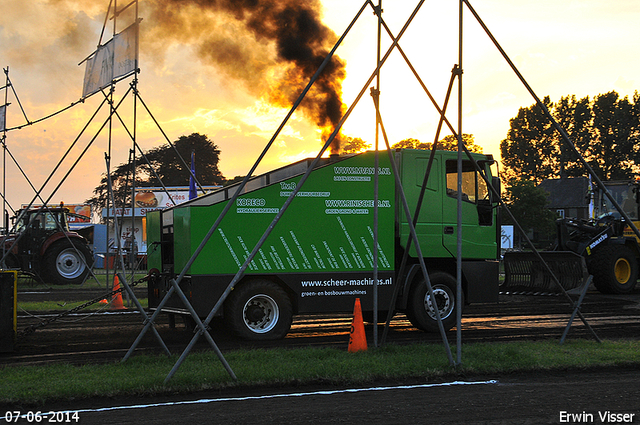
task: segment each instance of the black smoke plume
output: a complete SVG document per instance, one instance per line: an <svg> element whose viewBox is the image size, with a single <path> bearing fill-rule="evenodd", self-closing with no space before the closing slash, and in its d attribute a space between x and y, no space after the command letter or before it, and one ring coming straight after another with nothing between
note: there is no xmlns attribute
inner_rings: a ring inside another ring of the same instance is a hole
<svg viewBox="0 0 640 425"><path fill-rule="evenodd" d="M202 60L215 66L256 94L263 96L272 104L289 108L318 68L334 44L337 38L334 32L321 22L321 3L317 0L156 0L152 5L151 14L147 20L153 28L153 38L158 48L172 40L196 45L199 56ZM301 105L302 112L321 128L325 137L333 131L344 111L342 100L342 83L346 75L344 62L335 55ZM340 150L337 139L331 149L334 153Z"/></svg>

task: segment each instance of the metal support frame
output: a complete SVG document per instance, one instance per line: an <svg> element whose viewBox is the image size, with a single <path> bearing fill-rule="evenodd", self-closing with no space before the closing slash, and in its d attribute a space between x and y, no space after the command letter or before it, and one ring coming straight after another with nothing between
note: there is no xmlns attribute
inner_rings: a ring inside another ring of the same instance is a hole
<svg viewBox="0 0 640 425"><path fill-rule="evenodd" d="M442 124L446 124L451 132L458 140L458 173L461 169L462 153L464 152L472 162L492 193L513 219L513 217L502 199L464 145L462 138L462 123L461 119L462 99L462 28L463 6L467 6L539 105L541 106L568 145L572 148L590 174L630 225L636 235L640 238L640 232L629 219L610 193L579 153L565 131L560 126L532 90L510 60L467 0L460 0L459 33L459 63L454 67L447 97L441 110L400 47L399 41L425 1L420 1L396 38L395 38L382 18L382 0L379 0L377 6L370 0L366 0L344 33L340 38L294 104L233 196L177 278L171 280L171 287L151 317L146 314L129 285L123 273L116 273L122 282L144 319L144 327L122 361L124 361L130 356L145 333L150 327L166 353L170 353L155 327L154 321L168 300L175 292L187 308L197 325L196 333L166 378L165 383L174 375L200 336L204 335L216 352L221 361L233 379L236 377L209 333L209 324L229 293L242 277L248 265L305 182L322 155L333 141L351 112L373 80L377 79L375 88L371 87L371 93L376 111L376 138L374 212L374 323L377 323L377 256L378 252L377 239L377 216L378 162L378 135L381 130L400 193L404 211L410 226L411 236L408 243L415 243L422 272L425 278L430 296L433 298L433 293L413 224L419 214L420 204L412 218L400 182L397 167L392 153L379 109L380 83L380 70L393 50L397 49L405 60L440 114L436 143ZM286 200L279 213L265 231L262 237L230 283L205 320L200 319L181 289L180 284L186 273L206 244L231 206L241 193L261 161L322 71L367 6L372 7L378 19L378 47L376 68L365 84L354 102L347 111L321 149L296 188ZM105 98L73 144L72 148L105 103L109 103L111 111L108 117L74 163L44 204L46 204L57 191L107 124L111 125L113 115L117 116L120 121L125 125L117 110L126 97L126 93L115 108L113 101L113 85L109 95L105 94ZM459 91L458 96L458 127L456 131L446 117L445 113L454 80L458 76ZM452 365L459 365L461 361L460 348L461 340L460 311L457 312L458 344L457 361L454 362L442 323L441 317L436 305L436 317L449 360ZM460 197L461 191L459 186L458 195L458 247L457 256L458 308L460 308L461 280L461 236ZM599 340L581 313L579 308L590 280L586 282L578 302L574 306L573 313L563 336L562 342L577 314L593 334L595 338ZM172 144L149 110L137 91L137 70L136 77L130 89L134 91L135 97L149 113L167 141ZM392 44L381 57L380 42L383 27L392 40ZM40 194L62 162L61 160L29 205L31 205ZM553 279L567 298L571 299L544 261L543 262ZM144 155L136 141L135 123L133 134L127 129L135 147ZM374 326L374 343L377 347L377 326ZM429 176L429 167L424 179L423 191ZM106 155L107 169L109 171L109 156ZM523 229L516 223L518 230L524 234ZM137 103L133 104L137 114ZM530 240L525 236L526 240L533 247ZM457 183L461 184L460 174ZM5 72L8 80L8 68ZM390 305L390 316L393 307ZM77 102L64 109L74 106ZM6 149L3 135L3 145ZM185 168L190 169L184 162ZM539 256L535 247L534 252ZM111 141L109 136L109 150ZM67 157L69 150L63 157ZM391 318L387 317L387 324ZM110 194L113 199L112 189ZM29 122L29 126L35 122Z"/></svg>
<svg viewBox="0 0 640 425"><path fill-rule="evenodd" d="M517 76L538 105L543 111L552 124L560 134L562 138L574 153L585 169L596 183L598 187L602 190L625 220L627 225L629 225L636 237L640 239L640 232L633 222L615 199L611 193L604 185L600 178L596 175L593 169L587 162L577 149L564 128L560 125L530 86L492 34L475 10L470 4L468 0L461 0L466 4L478 22Z"/></svg>
<svg viewBox="0 0 640 425"><path fill-rule="evenodd" d="M96 134L87 145L58 184L46 199L42 197L41 193L51 180L54 175L60 167L80 138L104 105L106 101L103 101L96 110L74 141L67 150L39 189L35 188L26 174L22 169L17 161L5 145L5 153L7 151L35 193L33 197L26 208L30 208L38 198L42 202L42 206L37 211L49 210L48 204L77 165L109 120L110 117L104 122ZM15 240L11 247L4 253L0 262L4 262L8 254L19 241L25 233L21 233ZM88 266L82 254L78 253L84 263L87 268ZM90 267L89 270L94 279L98 282L93 272ZM30 225L36 215L32 215L31 219L27 225ZM2 239L3 246L9 232Z"/></svg>
<svg viewBox="0 0 640 425"><path fill-rule="evenodd" d="M593 277L591 274L585 281L580 291L579 297L575 302L573 311L571 316L566 326L562 336L560 340L560 345L563 344L574 320L575 316L579 313L581 305L583 301L587 291L592 281Z"/></svg>
<svg viewBox="0 0 640 425"><path fill-rule="evenodd" d="M465 148L462 136L462 124L463 112L462 108L463 94L463 80L462 76L463 70L463 2L460 0L459 5L458 73L458 118L457 151L457 226L456 275L456 336L457 344L456 361L455 365L459 366L462 361L461 345L462 345L461 327L462 307L462 206L462 155Z"/></svg>
<svg viewBox="0 0 640 425"><path fill-rule="evenodd" d="M379 113L378 105L376 105L377 118L383 135L390 161L393 173L396 180L396 186L399 193L402 204L410 230L411 238L414 242L421 270L425 279L428 293L431 299L435 300L433 290L422 252L411 214L401 182L397 165L393 157L393 155L383 123ZM440 334L451 366L454 366L454 362L444 327L439 309L436 302L433 304ZM395 285L400 285L397 281Z"/></svg>
<svg viewBox="0 0 640 425"><path fill-rule="evenodd" d="M463 151L469 157L497 200L504 205L499 193L497 193L462 141L460 118L457 132L446 118L444 110L440 109L404 53L398 42L425 1L420 1L413 13L407 21L397 37L393 37L381 16L381 1L377 7L369 0L367 0L345 32L336 44L289 112L257 161L245 178L232 198L225 207L178 277L171 280L171 287L157 308L152 319L159 314L173 292L176 291L198 325L196 333L164 381L169 381L178 370L201 335L205 334L211 345L215 347L215 343L208 332L207 327L230 292L243 276L248 266L308 177L324 152L329 146L371 82L378 77L376 87L370 89L376 110L376 152L378 147L378 128L382 131L397 181L403 203L403 208L411 225L413 221L399 179L398 172L379 111L379 80L380 70L393 50L398 49L425 90L441 117L439 128L445 122L458 141L459 148L458 169L460 174ZM237 198L259 163L308 90L367 5L371 6L378 17L379 31L383 26L389 34L393 42L383 57L378 56L377 66L357 97L309 167L276 216L203 322L202 322L180 289L179 283L204 247L221 221ZM457 367L461 362L460 309L457 313L458 329L457 360L454 361L440 316L436 306L436 318L450 364ZM434 298L427 270L421 252L418 252L422 272L425 278L430 296ZM461 294L461 243L459 235L458 244L458 294ZM459 91L462 91L461 80L462 70L460 65L455 65L453 72L451 84L456 76L459 77ZM216 352L233 379L236 378L216 346ZM410 226L412 237L418 251L420 250L414 226ZM461 235L460 198L458 204L458 234ZM460 21L462 18L463 0L460 0ZM461 93L459 93L458 109L461 109ZM377 305L374 314L374 323L377 322ZM462 44L462 33L460 29L460 45ZM374 265L374 287L376 269ZM458 298L458 310L460 306L460 298ZM577 312L586 324L586 320ZM140 335L146 331L147 325ZM377 337L374 343L377 347ZM462 55L460 46L460 60ZM458 180L461 185L460 175Z"/></svg>
<svg viewBox="0 0 640 425"><path fill-rule="evenodd" d="M99 91L103 94L104 98L100 104L81 131L54 168L39 190L35 189L24 172L23 174L33 189L36 194L30 202L29 207L39 198L44 205L40 209L48 209L47 205L51 199L71 173L97 138L107 126L108 130L108 152L111 153L111 136L112 124L114 115L118 118L122 125L129 135L133 143L134 148L137 148L148 163L149 162L136 141L137 101L140 100L143 105L146 106L142 100L137 89L137 74L140 70L136 70L133 74L134 78L129 87L117 104L114 103L113 95L117 81L112 81L108 93L101 89ZM109 115L102 124L88 143L84 148L79 156L46 200L42 198L41 193L50 182L53 176L78 142L80 138L84 133L105 104L109 104ZM116 271L115 275L123 285L128 296L134 303L137 309L143 317L145 325L153 326L153 322L148 316L127 281L124 271L125 267L121 255L116 255L120 260L121 272ZM124 121L118 112L119 108L130 93L134 93L134 113L133 134L128 128ZM110 158L109 154L105 153L109 193L109 201L115 206L115 202L111 183L110 166ZM41 119L34 121L29 121L23 111L27 124L25 125L31 125L56 115L85 100L81 99L80 101L73 103L69 106L55 113ZM171 354L155 327L154 327L153 331L161 346L167 355ZM135 4L136 8L136 22L138 22L137 0L134 0L118 12L115 5L114 12L117 13ZM117 237L117 254L121 252L120 240L117 219L115 225ZM112 3L110 3L105 19L105 25L110 11ZM132 75L122 76L118 81ZM107 265L107 281L109 280L108 267ZM18 129L23 126L19 126L8 130ZM16 164L22 172L22 170L16 160ZM158 177L153 169L151 170L158 179ZM116 24L114 18L114 34ZM91 269L92 276L97 280ZM160 129L165 137L166 139L166 134ZM154 117L154 121L159 126L157 122ZM8 79L8 70L6 70L7 76ZM7 152L6 145L5 146L5 152ZM5 255L3 252L3 261ZM151 114L147 107L147 111ZM184 159L181 158L184 164Z"/></svg>
<svg viewBox="0 0 640 425"><path fill-rule="evenodd" d="M413 217L413 226L416 226L420 214L434 159L438 144L439 135L445 118L445 114L448 104L454 81L457 74L458 67L456 64L452 70L452 73L439 121L434 140L422 183ZM393 316L398 295L401 285L395 285L392 297L389 304L387 317L383 333L381 345L386 341L391 320ZM413 239L409 237L397 275L402 276L406 270L409 253Z"/></svg>
<svg viewBox="0 0 640 425"><path fill-rule="evenodd" d="M497 192L493 186L463 143L459 143L469 160L473 163L476 170L484 180L492 194L511 218L518 231L523 235L527 243L544 266L550 275L552 279L559 288L564 297L573 305L573 300L566 292L555 275L551 270L546 262L542 258L537 250L502 199L501 194ZM398 50L401 54L416 77L441 117L441 121L445 123L452 134L460 141L462 136L454 127L450 121L446 118L444 110L440 109L436 101L420 78L407 57L398 44ZM460 0L465 3L479 23L485 30L491 39L534 98L544 107L538 98L492 35L482 21L479 16L471 6L468 0ZM584 160L566 134L566 133L553 118L546 108L544 108L548 116L559 130L567 142L568 142L585 165L591 174L593 171ZM595 332L586 320L586 319L579 310L575 312L580 318L592 334L595 340L599 342L600 340ZM456 66L452 72L456 75L462 75L462 69ZM607 194L613 201L614 205L621 210L610 193ZM393 36L387 27L387 31L393 40ZM461 343L460 338L458 338L458 348ZM458 365L460 362L460 358L458 358ZM390 310L389 315L392 314Z"/></svg>
<svg viewBox="0 0 640 425"><path fill-rule="evenodd" d="M118 255L118 259L122 270L121 272L116 272L115 274L126 289L127 294L134 303L137 309L143 317L145 323L149 323L153 326L153 322L149 320L149 318L127 281L124 271L124 261L121 255ZM154 325L153 330L154 335L167 355L170 355L170 352ZM115 203L115 198L111 181L111 177L109 173L107 176L108 180L109 194L111 201ZM105 160L107 169L110 169L110 157L105 153ZM119 235L119 230L117 220L114 221L115 232ZM116 240L118 253L120 251L120 239L119 236Z"/></svg>
<svg viewBox="0 0 640 425"><path fill-rule="evenodd" d="M560 133L567 144L572 148L587 171L604 191L618 210L631 226L635 233L640 239L640 233L633 223L629 219L622 209L591 168L583 157L577 150L565 131L554 118L518 70L474 9L468 0L461 0L468 8L491 40L530 94L543 109L550 120ZM539 259L565 298L573 305L573 301L551 269L541 256L539 252L535 247L502 199L500 194L493 187L477 164L472 158L466 147L465 150L467 156L471 159L490 189L493 195L497 197L501 205L513 221L517 229L524 237L526 242L532 249L537 258ZM599 338L580 311L577 310L573 313L577 314L592 334L595 340L600 342ZM451 124L448 124L453 131Z"/></svg>
<svg viewBox="0 0 640 425"><path fill-rule="evenodd" d="M342 126L371 83L379 74L380 69L397 46L399 41L423 4L421 0L383 57L378 60L376 68L367 81L353 103L346 112L302 177L275 217L216 303L204 321L201 321L186 298L180 297L183 302L196 322L198 330L164 381L169 381L178 370L201 335L210 336L207 330L208 325L222 305L228 295L244 274L246 269L301 188L319 161L322 155L329 147L339 132ZM227 204L201 243L185 266L178 278L171 281L172 286L162 300L154 313L153 319L160 311L174 291L180 294L179 283L202 250L224 216L237 198L260 161L300 102L357 20L366 6L370 5L375 11L382 10L374 6L371 0L367 0L362 7L345 32L338 41L296 102L268 144L260 157L250 172L245 178L232 198ZM450 362L453 366L453 361L440 316L436 305L436 315ZM389 155L391 151L378 110L376 115L376 122L383 134ZM398 184L399 178L395 161L391 156L391 161ZM411 223L411 214L403 194L405 210ZM377 90L372 91L376 109L378 109ZM430 282L423 262L423 271L430 288ZM220 352L219 356L226 368L226 362ZM413 236L417 244L417 236L414 229ZM227 368L231 376L235 379L233 372ZM380 26L383 21L378 12ZM434 293L430 289L432 298ZM215 344L211 338L210 343Z"/></svg>
<svg viewBox="0 0 640 425"><path fill-rule="evenodd" d="M379 197L379 131L381 124L379 110L380 91L381 81L380 68L376 73L376 86L370 89L376 111L375 138L374 177L374 203L373 226L373 285L372 289L373 303L373 343L376 348L378 345L378 282L379 268L378 264L379 250L378 242L379 234L379 207L378 203ZM382 25L382 0L379 0L374 13L378 16L377 35L377 50L376 64L380 64Z"/></svg>
<svg viewBox="0 0 640 425"><path fill-rule="evenodd" d="M202 321L193 308L179 286L186 273L211 237L228 211L242 192L247 183L270 148L288 121L300 104L312 86L329 62L335 52L371 0L367 0L342 36L336 43L298 98L274 134L221 213L201 242L177 278L171 280L171 287L159 304L151 318L152 323L175 291L196 323L196 333L164 381L167 382L175 373L201 335L206 337L218 355L225 368L232 378L236 380L236 377L208 332L208 326L213 317L244 272L247 266L259 248L261 241L231 282L206 319ZM138 342L151 325L146 324L127 354L127 358L135 349ZM325 145L323 152L333 140L338 132L334 132ZM289 202L298 190L284 203ZM338 131L344 121L342 121L336 131ZM271 232L268 228L266 232Z"/></svg>
<svg viewBox="0 0 640 425"><path fill-rule="evenodd" d="M465 153L476 169L484 180L492 194L497 200L514 222L519 232L524 235L525 239L550 274L553 280L560 289L567 300L571 303L573 302L547 264L541 257L539 253L525 233L502 199L501 195L492 187L491 183L487 178L467 149L462 140L461 123L459 122L457 131L449 120L445 116L446 107L449 98L452 85L456 76L460 77L459 80L459 110L461 106L461 96L462 88L460 80L463 72L459 64L453 67L449 89L443 109L440 109L437 103L400 46L398 44L397 49L417 79L433 105L437 110L441 117L436 136L436 141L438 136L442 123L446 124L451 133L458 139L461 151ZM584 160L568 137L565 132L553 118L549 112L540 101L533 91L499 45L479 16L471 6L468 0L461 0L460 21L462 21L462 3L466 4L480 24L485 30L491 39L532 95L544 109L549 117L554 123L563 136L586 166L589 172L593 174L593 171ZM457 345L458 349L457 364L461 364L461 354L460 315L457 311ZM395 304L395 298L399 289L397 286L394 290L394 299L389 307L389 311L383 337L384 342ZM600 341L597 335L586 320L578 308L573 314L577 314L592 334L595 340ZM611 195L607 190L607 194L613 202L616 207L624 214ZM428 178L429 166L421 190L424 190ZM387 26L383 23L384 27L391 38L395 38ZM417 217L419 213L419 203L414 217ZM460 40L462 40L462 31L460 28ZM407 251L410 246L411 238L408 242ZM460 41L460 52L462 49L462 42ZM462 60L461 52L458 59ZM458 259L462 258L459 251ZM457 114L461 117L461 111ZM462 234L458 229L458 235ZM460 248L460 242L458 242L458 248ZM403 265L407 261L403 259ZM462 192L458 189L458 193ZM460 183L460 176L458 180Z"/></svg>

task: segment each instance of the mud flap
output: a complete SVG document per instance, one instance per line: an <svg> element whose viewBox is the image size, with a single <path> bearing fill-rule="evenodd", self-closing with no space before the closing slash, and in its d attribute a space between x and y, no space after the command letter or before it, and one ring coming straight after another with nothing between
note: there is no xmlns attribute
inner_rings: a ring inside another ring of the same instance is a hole
<svg viewBox="0 0 640 425"><path fill-rule="evenodd" d="M555 293L560 291L544 265L533 252L507 252L504 256L505 279L500 288L500 292L517 292L534 293L538 292ZM589 275L584 257L570 251L547 251L539 253L560 282L563 288L568 291L582 286Z"/></svg>

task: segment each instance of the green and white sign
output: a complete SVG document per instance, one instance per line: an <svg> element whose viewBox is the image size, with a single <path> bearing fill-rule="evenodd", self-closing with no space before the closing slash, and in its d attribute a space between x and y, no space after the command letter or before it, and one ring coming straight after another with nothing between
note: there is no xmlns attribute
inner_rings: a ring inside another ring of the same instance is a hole
<svg viewBox="0 0 640 425"><path fill-rule="evenodd" d="M326 165L314 170L247 269L247 274L284 273L324 273L369 271L373 269L373 236L374 180L373 153L367 153ZM299 176L248 193L238 198L190 270L191 275L212 274L236 274L300 180ZM191 206L174 209L175 269L181 269L209 230L228 201L208 206ZM380 155L379 180L379 253L378 264L379 270L394 270L394 180L386 155Z"/></svg>

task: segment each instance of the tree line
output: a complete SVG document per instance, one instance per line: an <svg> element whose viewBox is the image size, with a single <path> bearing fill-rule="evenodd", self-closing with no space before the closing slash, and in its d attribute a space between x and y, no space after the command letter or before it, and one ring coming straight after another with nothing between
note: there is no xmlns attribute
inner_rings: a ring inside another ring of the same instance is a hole
<svg viewBox="0 0 640 425"><path fill-rule="evenodd" d="M520 108L517 115L510 120L510 128L506 138L500 144L503 169L501 178L505 184L504 200L518 222L526 230L531 230L543 240L551 238L555 231L555 214L547 208L547 192L537 186L542 180L553 178L587 176L587 172L574 151L567 145L540 105L534 104L526 108ZM574 95L563 97L553 104L548 96L541 101L561 127L565 130L579 152L601 180L628 180L640 171L640 96L636 90L632 98L621 97L616 91L579 99ZM505 225L511 221L505 215Z"/></svg>
<svg viewBox="0 0 640 425"><path fill-rule="evenodd" d="M157 187L187 186L190 178L190 163L191 153L195 152L197 163L195 170L196 179L202 186L217 185L223 185L228 182L219 169L220 150L207 136L198 133L194 133L188 136L181 136L174 142L165 144L147 151L143 157L137 156L135 161L129 161L121 164L111 170L110 177L116 205L130 205L134 178L136 187ZM98 208L103 208L112 203L110 199L109 186L109 176L105 173L102 177L99 184L93 191L93 196L84 202Z"/></svg>
<svg viewBox="0 0 640 425"><path fill-rule="evenodd" d="M562 97L558 102L553 103L548 96L541 101L567 133L577 149L599 178L605 181L628 179L640 170L640 96L636 90L632 98L622 97L616 92L612 91L592 98L586 97L579 99L574 95ZM567 146L540 105L534 104L526 108L520 108L517 115L510 120L510 128L506 138L499 144L504 168L503 181L508 182L513 179L520 180L526 179L539 183L543 180L549 178L584 176L586 172L575 153Z"/></svg>
<svg viewBox="0 0 640 425"><path fill-rule="evenodd" d="M543 180L549 178L585 176L586 171L573 151L567 146L539 104L519 109L517 115L511 119L507 136L500 144L502 163L502 179L505 185L505 201L523 227L541 227L549 230L553 225L554 214L545 209L546 193L536 186ZM640 94L636 91L631 99L612 92L579 99L574 95L565 96L555 103L547 96L541 101L567 133L577 149L598 176L603 181L629 179L640 170ZM165 186L186 186L189 181L189 168L183 161L188 161L193 150L197 157L196 177L201 185L225 185L238 181L242 176L227 180L219 170L220 149L205 135L194 133L188 136L182 136L171 144L162 145L147 152L143 158L138 157L135 162L122 163L111 171L111 180L117 205L128 205L131 201L131 188L134 177L136 187L158 187L161 180ZM109 198L108 179L105 173L91 198L85 202L101 208L106 207ZM354 153L372 148L370 144L359 138L346 137L342 144L342 153ZM432 149L432 143L424 143L409 137L395 144L391 148ZM438 149L457 150L457 139L450 134L438 142ZM471 134L463 134L462 138L471 152L482 152Z"/></svg>

